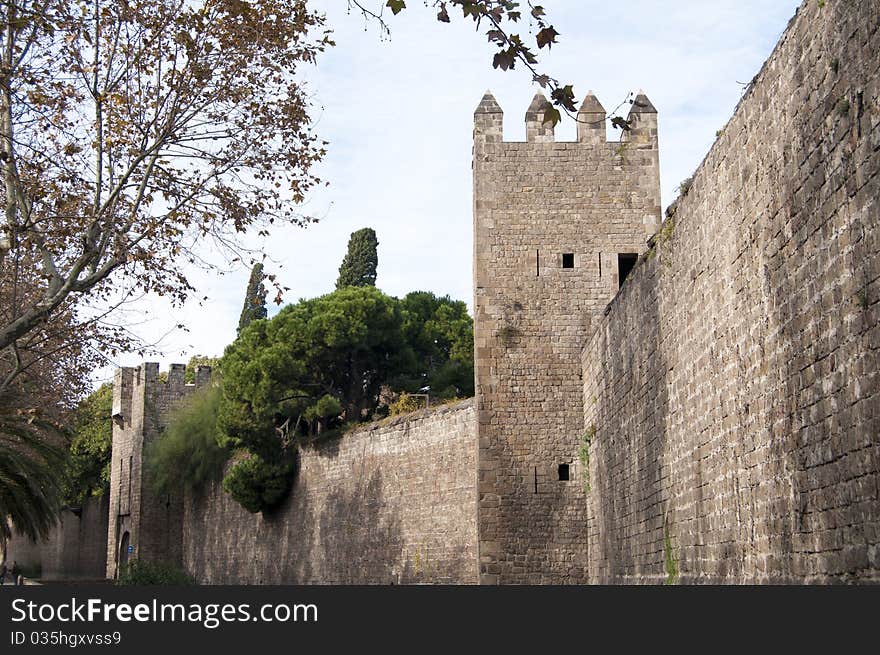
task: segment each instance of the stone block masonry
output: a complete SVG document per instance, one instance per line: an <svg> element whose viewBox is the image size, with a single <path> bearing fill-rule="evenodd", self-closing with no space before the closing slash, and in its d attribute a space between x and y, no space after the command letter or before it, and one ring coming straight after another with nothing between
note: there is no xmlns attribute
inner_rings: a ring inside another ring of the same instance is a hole
<svg viewBox="0 0 880 655"><path fill-rule="evenodd" d="M183 526L183 566L205 584L353 584L476 583L476 450L473 400L468 400L367 426L301 451L300 470L287 502L270 515L248 513L217 485L186 499Z"/></svg>
<svg viewBox="0 0 880 655"><path fill-rule="evenodd" d="M185 364L172 364L165 381L159 380L159 363L144 363L138 368L119 368L115 374L112 410L113 430L110 500L106 563L108 579L117 577L120 566L130 558L179 566L182 560L182 496L159 497L152 489L144 473L143 462L145 447L160 435L172 411L200 386L207 384L210 378L210 367L197 367L195 384L184 384Z"/></svg>
<svg viewBox="0 0 880 655"><path fill-rule="evenodd" d="M161 434L173 409L210 378L208 366L197 369L196 384L184 384L184 365L172 364L167 381L161 382L157 364L147 363L135 369L122 368L116 374L112 415L114 421L109 533L107 537L107 577L113 577L128 558L167 563L187 570L201 583L216 584L359 583L476 583L476 446L473 401L466 401L376 423L301 450L299 471L288 500L272 514L249 514L216 484L188 497L157 497L142 469L144 448Z"/></svg>
<svg viewBox="0 0 880 655"><path fill-rule="evenodd" d="M584 424L592 436L588 508L590 581L597 582L850 582L880 579L880 199L880 2L805 2L694 177L693 186L603 317L583 353Z"/></svg>
<svg viewBox="0 0 880 655"><path fill-rule="evenodd" d="M605 142L605 111L595 96L588 94L579 112L578 142L555 143L552 128L542 122L547 100L538 93L526 113L526 143L503 142L501 109L488 92L474 113L474 205L475 374L479 449L479 490L480 578L483 583L582 583L587 581L586 516L583 476L578 457L583 425L580 352L591 331L591 323L616 293L622 273L621 256L640 254L661 219L656 110L644 94L637 95L630 114L632 128L621 142Z"/></svg>
<svg viewBox="0 0 880 655"><path fill-rule="evenodd" d="M526 112L526 143L503 141L501 108L487 92L474 115L474 220L475 400L372 425L301 451L301 468L288 501L272 515L249 515L217 486L186 498L155 498L142 479L141 454L177 402L191 392L178 364L163 385L153 364L118 372L114 394L114 435L107 570L112 577L130 545L135 556L178 563L206 583L440 583L880 582L880 56L880 2L805 2L699 169L674 215L660 228L658 113L643 93L636 96L622 142L605 142L604 108L590 93L580 109L576 143L558 143L543 119L547 101L538 94Z"/></svg>
<svg viewBox="0 0 880 655"><path fill-rule="evenodd" d="M30 574L39 570L40 580L98 580L104 578L106 565L109 496L88 498L80 507L67 508L62 511L57 522L45 540L35 544L27 536L14 532L6 546L6 559L9 565L15 560Z"/></svg>

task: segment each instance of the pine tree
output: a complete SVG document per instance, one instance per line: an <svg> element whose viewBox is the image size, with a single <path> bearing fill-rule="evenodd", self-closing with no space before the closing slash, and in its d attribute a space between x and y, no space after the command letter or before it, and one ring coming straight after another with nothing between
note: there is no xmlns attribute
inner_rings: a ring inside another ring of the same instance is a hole
<svg viewBox="0 0 880 655"><path fill-rule="evenodd" d="M266 291L263 282L264 276L262 263L256 263L252 269L247 288L242 311L240 317L238 328L238 334L249 324L254 320L267 318L267 310L265 304Z"/></svg>
<svg viewBox="0 0 880 655"><path fill-rule="evenodd" d="M351 234L346 255L339 269L339 275L336 285L337 290L350 286L375 286L378 261L377 249L378 243L375 231L371 228L364 228Z"/></svg>

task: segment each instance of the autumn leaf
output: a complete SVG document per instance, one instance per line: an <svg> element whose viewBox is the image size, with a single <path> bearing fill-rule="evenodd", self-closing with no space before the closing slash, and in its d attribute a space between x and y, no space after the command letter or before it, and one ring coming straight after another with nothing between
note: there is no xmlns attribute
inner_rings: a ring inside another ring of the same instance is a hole
<svg viewBox="0 0 880 655"><path fill-rule="evenodd" d="M558 109L554 107L547 107L544 111L544 115L543 119L542 124L547 124L549 123L551 127L555 127L559 123L561 119L561 115Z"/></svg>
<svg viewBox="0 0 880 655"><path fill-rule="evenodd" d="M396 15L406 7L405 0L387 0L386 6L391 9L392 13Z"/></svg>
<svg viewBox="0 0 880 655"><path fill-rule="evenodd" d="M628 120L618 116L611 117L611 122L612 126L618 129L625 131L630 131L631 127Z"/></svg>
<svg viewBox="0 0 880 655"><path fill-rule="evenodd" d="M552 25L544 28L537 33L536 39L539 49L545 46L549 49L556 40L558 33Z"/></svg>
<svg viewBox="0 0 880 655"><path fill-rule="evenodd" d="M488 41L493 41L502 44L506 41L506 36L503 31L497 30L491 30L487 32Z"/></svg>

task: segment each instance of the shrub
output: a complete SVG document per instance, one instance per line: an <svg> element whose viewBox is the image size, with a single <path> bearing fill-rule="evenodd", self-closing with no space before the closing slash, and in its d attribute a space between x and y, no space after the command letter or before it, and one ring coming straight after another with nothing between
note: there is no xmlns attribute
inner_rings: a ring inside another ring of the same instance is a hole
<svg viewBox="0 0 880 655"><path fill-rule="evenodd" d="M414 412L424 407L425 403L423 399L411 395L402 391L398 398L389 407L389 412L391 416L406 414Z"/></svg>
<svg viewBox="0 0 880 655"><path fill-rule="evenodd" d="M109 491L112 438L111 408L112 404L112 385L106 383L78 404L74 419L74 436L69 448L69 455L62 478L62 487L64 503L71 506L82 505L88 498L100 496Z"/></svg>
<svg viewBox="0 0 880 655"><path fill-rule="evenodd" d="M256 455L250 454L231 466L223 481L223 488L243 507L251 513L270 511L279 505L286 497L296 471L295 462L291 461L278 463L268 462Z"/></svg>
<svg viewBox="0 0 880 655"><path fill-rule="evenodd" d="M194 490L211 481L220 479L230 451L218 444L217 412L220 400L220 388L215 385L197 391L176 411L171 415L167 429L158 439L148 446L146 453L146 463L151 482L157 493L165 495L184 490Z"/></svg>
<svg viewBox="0 0 880 655"><path fill-rule="evenodd" d="M122 567L115 584L120 586L147 585L167 585L188 586L196 584L194 578L185 572L168 564L160 563L154 563L133 559Z"/></svg>
<svg viewBox="0 0 880 655"><path fill-rule="evenodd" d="M680 183L676 189L681 197L687 196L689 192L693 185L693 177L687 177Z"/></svg>

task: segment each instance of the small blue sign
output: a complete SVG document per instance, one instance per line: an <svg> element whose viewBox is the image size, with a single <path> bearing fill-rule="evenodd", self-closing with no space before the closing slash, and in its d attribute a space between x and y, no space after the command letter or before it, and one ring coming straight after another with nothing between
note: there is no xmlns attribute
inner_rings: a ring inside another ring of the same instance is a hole
<svg viewBox="0 0 880 655"><path fill-rule="evenodd" d="M133 549L133 545L129 545L127 549L128 553L133 553L134 547Z"/></svg>

